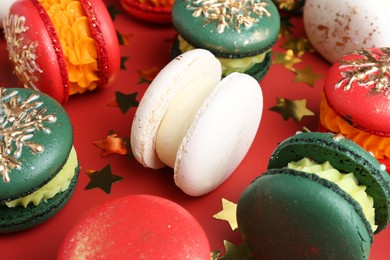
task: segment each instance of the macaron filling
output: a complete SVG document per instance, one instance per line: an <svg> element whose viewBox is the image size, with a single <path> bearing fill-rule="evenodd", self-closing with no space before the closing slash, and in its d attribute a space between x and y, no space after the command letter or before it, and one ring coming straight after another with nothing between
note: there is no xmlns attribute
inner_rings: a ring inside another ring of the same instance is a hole
<svg viewBox="0 0 390 260"><path fill-rule="evenodd" d="M267 53L272 49L270 48L263 52L254 56L252 56L241 58L229 58L215 57L220 61L222 69L222 76L226 76L234 72L239 72L244 73L255 65L263 62ZM179 48L182 53L192 50L196 48L189 43L180 35L178 35Z"/></svg>
<svg viewBox="0 0 390 260"><path fill-rule="evenodd" d="M78 164L77 155L73 146L68 158L62 169L58 173L57 175L46 184L37 190L32 193L28 195L5 203L6 206L10 208L18 206L28 207L27 206L32 203L36 206L43 201L44 203L49 199L53 198L55 195L68 189L71 182L75 174Z"/></svg>
<svg viewBox="0 0 390 260"><path fill-rule="evenodd" d="M82 5L79 0L39 0L46 11L52 22L59 38L67 68L70 84L70 90L69 94L82 93L88 90L92 90L96 88L99 81L98 72L98 56L95 42L91 32L89 22Z"/></svg>
<svg viewBox="0 0 390 260"><path fill-rule="evenodd" d="M161 122L156 135L156 152L160 160L173 169L175 163L177 154L182 141L193 121L196 114L206 98L210 95L215 86L212 79L206 76L202 76L191 82L180 91L169 104L166 112Z"/></svg>
<svg viewBox="0 0 390 260"><path fill-rule="evenodd" d="M317 163L312 160L308 158L304 158L296 162L292 162L288 163L287 168L308 173L317 175L319 177L327 180L334 183L340 187L344 191L352 197L361 207L365 216L371 227L373 232L379 227L375 224L375 213L374 202L373 198L366 193L366 186L362 185L359 185L358 181L354 175L354 173L342 173L333 167L329 162L325 162L321 164Z"/></svg>
<svg viewBox="0 0 390 260"><path fill-rule="evenodd" d="M390 137L384 137L368 133L358 129L349 124L349 123L336 114L336 112L329 106L325 96L323 96L320 105L320 123L328 130L335 133L340 133L346 137L346 138L351 140L358 144L366 150L372 153L378 159L385 159L390 158Z"/></svg>

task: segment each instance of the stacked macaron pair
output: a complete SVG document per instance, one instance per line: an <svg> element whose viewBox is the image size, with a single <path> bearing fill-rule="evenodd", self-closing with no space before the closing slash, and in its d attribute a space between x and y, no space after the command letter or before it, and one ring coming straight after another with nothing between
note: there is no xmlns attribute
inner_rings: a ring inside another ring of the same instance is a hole
<svg viewBox="0 0 390 260"><path fill-rule="evenodd" d="M61 103L65 103L70 95L84 92L111 85L116 78L119 69L120 61L119 47L115 28L105 5L101 0L88 1L84 0L51 1L47 0L17 0L11 7L3 22L5 37L10 60L14 67L13 71L18 77L22 86L47 93Z"/></svg>
<svg viewBox="0 0 390 260"><path fill-rule="evenodd" d="M30 228L41 223L56 214L70 199L76 186L79 167L76 152L73 146L73 131L69 118L61 105L46 94L32 90L20 88L12 88L6 89L0 88L0 108L2 112L0 116L1 123L0 128L1 137L0 144L0 174L2 178L0 182L0 233L13 232Z"/></svg>
<svg viewBox="0 0 390 260"><path fill-rule="evenodd" d="M347 138L352 140L370 152L390 169L390 68L390 48L369 48L367 49L360 49L346 54L330 68L326 77L325 82L322 100L320 106L320 119L319 126L321 131L329 131L342 134Z"/></svg>
<svg viewBox="0 0 390 260"><path fill-rule="evenodd" d="M228 0L214 1L176 0L172 8L172 22L178 33L178 36L172 49L172 57L193 49L198 48L206 49L213 53L220 61L222 65L222 75L226 76L233 72L239 72L248 74L259 80L264 77L271 63L271 49L277 40L280 28L280 18L278 10L271 0Z"/></svg>
<svg viewBox="0 0 390 260"><path fill-rule="evenodd" d="M257 259L368 259L375 234L385 229L390 220L390 177L384 169L372 155L353 142L340 135L325 133L312 132L310 133L299 133L281 142L271 155L268 166L268 170L250 184L241 195L237 208L237 219L239 228L253 255Z"/></svg>

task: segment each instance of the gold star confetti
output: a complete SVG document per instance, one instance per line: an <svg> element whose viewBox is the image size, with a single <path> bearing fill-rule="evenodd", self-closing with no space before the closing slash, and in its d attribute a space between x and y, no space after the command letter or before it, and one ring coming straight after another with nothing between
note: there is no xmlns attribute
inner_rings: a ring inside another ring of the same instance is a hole
<svg viewBox="0 0 390 260"><path fill-rule="evenodd" d="M302 82L306 83L310 86L313 87L315 83L316 80L322 77L322 75L314 72L311 66L306 66L305 68L301 69L296 69L295 73L296 75L294 79L294 82Z"/></svg>
<svg viewBox="0 0 390 260"><path fill-rule="evenodd" d="M251 260L255 259L250 255L250 253L249 249L246 243L243 243L239 245L236 245L226 240L224 240L224 245L226 252L226 254L219 259L230 260L238 259L241 260Z"/></svg>
<svg viewBox="0 0 390 260"><path fill-rule="evenodd" d="M285 49L290 49L299 57L304 56L302 55L306 52L313 52L314 50L309 41L307 38L297 38L289 37L288 34L285 38L286 41L280 46Z"/></svg>
<svg viewBox="0 0 390 260"><path fill-rule="evenodd" d="M304 116L313 116L314 114L313 112L306 108L306 99L296 100L291 100L284 98L279 98L278 96L277 101L277 105L273 107L270 108L271 111L274 111L280 114L281 114L284 119L284 120L288 120L291 117L293 117L295 121L300 122Z"/></svg>
<svg viewBox="0 0 390 260"><path fill-rule="evenodd" d="M293 50L290 49L285 52L286 53L273 52L274 56L274 58L272 62L272 64L280 64L282 65L289 70L294 72L295 70L296 69L292 66L296 63L302 62L300 61L302 60L295 56Z"/></svg>
<svg viewBox="0 0 390 260"><path fill-rule="evenodd" d="M211 252L211 260L218 260L220 256L221 252L221 250L214 250L212 251Z"/></svg>
<svg viewBox="0 0 390 260"><path fill-rule="evenodd" d="M113 154L125 155L128 153L127 148L126 149L128 143L127 142L124 138L119 137L116 133L112 132L111 132L102 140L93 141L92 143L96 146L101 149L101 155L102 157L106 157Z"/></svg>
<svg viewBox="0 0 390 260"><path fill-rule="evenodd" d="M222 199L222 204L223 210L214 215L213 214L213 218L221 220L224 220L228 222L232 230L236 230L238 227L236 216L236 214L237 204L223 198Z"/></svg>

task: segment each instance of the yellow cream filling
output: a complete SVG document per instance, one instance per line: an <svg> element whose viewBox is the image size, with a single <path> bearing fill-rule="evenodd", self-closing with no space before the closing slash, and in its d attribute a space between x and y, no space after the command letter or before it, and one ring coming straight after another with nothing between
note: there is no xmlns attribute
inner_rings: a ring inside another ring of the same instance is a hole
<svg viewBox="0 0 390 260"><path fill-rule="evenodd" d="M26 196L6 203L7 206L11 208L20 205L26 208L31 202L36 206L42 201L46 202L48 199L52 198L57 194L66 190L67 190L75 174L75 170L78 166L77 154L73 146L66 163L57 175L51 180L46 184L39 189L32 193Z"/></svg>
<svg viewBox="0 0 390 260"><path fill-rule="evenodd" d="M223 77L224 76L226 76L233 72L240 72L242 73L246 71L252 67L256 64L263 62L265 55L271 50L267 50L267 51L257 55L249 57L233 59L225 58L221 58L217 57L221 64ZM195 49L195 47L191 45L186 41L179 34L178 36L179 44L179 48L182 53Z"/></svg>
<svg viewBox="0 0 390 260"><path fill-rule="evenodd" d="M81 93L85 92L87 90L92 90L96 88L99 79L97 74L98 70L97 58L98 58L96 46L91 32L89 23L82 6L79 0L39 0L48 14L54 26L60 40L61 47L62 47L67 68L70 84L70 94Z"/></svg>
<svg viewBox="0 0 390 260"><path fill-rule="evenodd" d="M390 158L390 137L383 137L368 133L355 128L348 123L336 114L333 109L330 108L325 97L323 95L320 105L320 121L323 126L332 132L336 133L340 133L346 137L346 138L351 140L363 147L366 150L372 152L374 156L378 159L383 159Z"/></svg>
<svg viewBox="0 0 390 260"><path fill-rule="evenodd" d="M308 173L315 174L320 177L336 184L344 191L350 195L361 207L366 218L370 224L373 231L377 230L377 225L375 225L375 211L373 198L366 193L366 186L360 185L357 180L353 173L342 173L333 167L329 162L325 162L321 164L316 163L308 158L304 158L297 162L292 162L288 164L287 168L305 172Z"/></svg>

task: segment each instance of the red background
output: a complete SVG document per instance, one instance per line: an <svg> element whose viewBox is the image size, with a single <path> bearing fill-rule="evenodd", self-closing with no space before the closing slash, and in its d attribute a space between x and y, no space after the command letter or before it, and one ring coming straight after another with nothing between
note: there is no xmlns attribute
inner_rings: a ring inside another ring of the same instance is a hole
<svg viewBox="0 0 390 260"><path fill-rule="evenodd" d="M239 167L225 183L210 194L197 198L187 196L174 185L172 170L168 168L161 170L144 169L138 162L126 156L116 155L102 157L100 149L93 145L94 141L104 139L110 131L115 131L120 137L129 138L135 107L124 113L117 107L109 106L115 99L116 91L126 94L137 92L138 101L150 83L138 83L141 77L139 72L156 66L159 70L170 61L169 48L176 33L170 25L163 26L142 22L125 14L116 0L104 1L122 12L115 17L115 26L120 34L128 37L128 45L121 45L121 56L128 58L116 84L109 88L77 96L72 96L65 107L73 124L75 137L74 141L81 167L79 181L74 196L62 211L45 223L30 230L13 234L0 235L1 259L27 259L33 256L37 259L54 259L58 249L67 231L80 216L87 210L103 201L129 194L153 194L172 200L180 204L196 217L207 233L212 250L223 250L223 239L238 244L243 242L238 232L231 230L227 222L215 219L211 217L222 209L222 197L235 202L248 184L265 170L269 156L278 143L304 127L315 131L318 119L318 107L325 73L330 65L317 54L306 52L301 58L301 62L294 65L298 70L310 65L314 72L322 75L313 86L300 82L294 82L295 74L279 64L272 65L268 74L260 83L264 97L264 111L259 131L249 152ZM268 109L277 104L276 97L286 98L291 100L306 99L308 109L314 112L316 116L306 116L299 123L291 118L284 120L281 115ZM84 190L89 181L86 170L100 170L110 163L113 174L125 177L122 181L113 184L110 195L99 189ZM4 87L13 87L18 86L7 59L4 39L0 37L0 85ZM386 248L390 241L390 227L375 237L370 259L374 260L385 259L388 255ZM301 17L290 18L294 25L294 37L304 36ZM274 51L283 53L287 50L280 46L285 39L281 38L274 47Z"/></svg>

